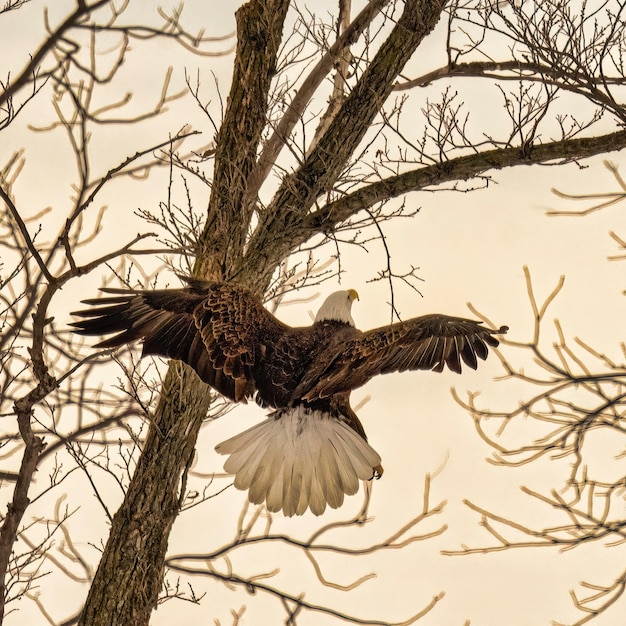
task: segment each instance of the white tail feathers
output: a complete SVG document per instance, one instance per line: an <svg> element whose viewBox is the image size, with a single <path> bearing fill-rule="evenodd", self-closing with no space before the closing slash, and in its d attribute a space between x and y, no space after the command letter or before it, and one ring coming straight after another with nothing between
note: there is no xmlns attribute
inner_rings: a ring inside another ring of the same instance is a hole
<svg viewBox="0 0 626 626"><path fill-rule="evenodd" d="M380 467L381 459L377 452L359 435L342 420L325 413L298 406L293 408L275 412L264 421L216 446L216 452L229 456L224 465L225 472L235 475L234 486L242 490L249 490L248 497L252 503L259 504L265 501L268 510L275 512L282 509L286 516L301 515L309 508L316 515L321 515L327 506L337 508L342 505L345 494L352 495L358 491L360 480L371 480L375 469Z"/></svg>

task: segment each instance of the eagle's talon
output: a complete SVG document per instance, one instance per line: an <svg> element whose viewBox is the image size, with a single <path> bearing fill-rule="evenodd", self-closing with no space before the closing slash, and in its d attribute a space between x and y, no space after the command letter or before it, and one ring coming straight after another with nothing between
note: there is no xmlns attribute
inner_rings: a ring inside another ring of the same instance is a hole
<svg viewBox="0 0 626 626"><path fill-rule="evenodd" d="M373 472L371 478L369 479L370 481L375 479L378 480L383 475L384 471L382 467L382 465L377 465L377 466L373 468Z"/></svg>

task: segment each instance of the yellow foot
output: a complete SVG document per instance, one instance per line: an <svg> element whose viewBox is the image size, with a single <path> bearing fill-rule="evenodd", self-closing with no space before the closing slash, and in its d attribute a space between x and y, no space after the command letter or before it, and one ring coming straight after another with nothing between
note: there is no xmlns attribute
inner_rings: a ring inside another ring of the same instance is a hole
<svg viewBox="0 0 626 626"><path fill-rule="evenodd" d="M382 465L377 465L377 466L373 468L373 472L372 476L369 480L377 479L377 480L383 475L384 471L382 467Z"/></svg>

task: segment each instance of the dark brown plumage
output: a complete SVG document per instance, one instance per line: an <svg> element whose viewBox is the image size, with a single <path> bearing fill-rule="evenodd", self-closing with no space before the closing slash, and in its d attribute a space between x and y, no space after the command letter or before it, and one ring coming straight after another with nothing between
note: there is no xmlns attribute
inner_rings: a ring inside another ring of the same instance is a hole
<svg viewBox="0 0 626 626"><path fill-rule="evenodd" d="M78 333L88 335L114 335L95 346L109 349L143 339L143 353L180 359L193 367L203 381L236 403L254 397L262 405L276 409L266 421L218 446L218 451L230 455L224 467L236 476L234 485L248 490L252 502L266 502L270 510L284 509L286 515L301 514L308 508L320 515L327 504L340 507L345 493L356 493L358 480L381 474L380 457L369 445L361 423L349 404L350 391L363 385L375 375L405 370L461 371L462 362L473 369L498 342L494 334L507 332L506 326L496 331L484 327L480 322L441 315L428 315L365 332L355 329L349 309L357 296L354 290L335 292L324 302L312 326L290 327L270 314L255 295L243 287L231 283L191 281L185 289L145 291L103 289L113 297L83 301L94 308L72 314L82 319L72 324Z"/></svg>

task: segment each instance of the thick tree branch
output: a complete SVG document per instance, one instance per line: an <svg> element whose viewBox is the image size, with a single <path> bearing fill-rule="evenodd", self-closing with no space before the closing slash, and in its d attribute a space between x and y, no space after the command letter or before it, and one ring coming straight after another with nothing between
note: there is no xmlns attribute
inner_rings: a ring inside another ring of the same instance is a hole
<svg viewBox="0 0 626 626"><path fill-rule="evenodd" d="M282 36L283 25L290 0L252 0L237 11L237 31L238 39L234 72L225 116L217 138L214 177L206 227L201 238L201 246L196 265L196 273L200 276L224 276L226 267L230 266L229 258L241 256L249 226L252 207L244 207L243 200L250 174L255 164L262 131L266 123L268 97L277 62L277 56Z"/></svg>
<svg viewBox="0 0 626 626"><path fill-rule="evenodd" d="M388 38L383 43L366 71L346 99L340 110L317 145L300 168L285 178L270 205L262 214L249 246L250 253L245 261L247 271L259 267L259 262L268 269L276 267L292 248L291 242L294 231L300 231L303 218L320 195L332 188L388 96L391 92L396 78L417 47L432 30L440 18L445 2L432 2L424 0L407 0L404 11ZM269 276L265 275L262 282L269 283ZM264 255L267 259L260 259L258 255Z"/></svg>
<svg viewBox="0 0 626 626"><path fill-rule="evenodd" d="M285 143L295 126L299 122L306 107L315 92L325 78L332 69L335 62L344 49L355 43L374 18L390 0L371 0L366 6L346 28L315 66L304 81L286 110L264 148L249 179L245 204L255 202L259 190L269 173Z"/></svg>
<svg viewBox="0 0 626 626"><path fill-rule="evenodd" d="M489 170L495 170L522 165L534 165L556 161L572 161L626 148L626 131L620 131L615 133L594 137L567 140L535 145L529 150L517 147L501 148L461 157L433 165L414 170L364 186L334 202L330 203L305 217L303 221L304 232L313 230L325 232L351 217L365 207L369 207L383 200L404 195L410 192L453 181L466 180L484 173ZM296 243L300 246L306 239Z"/></svg>
<svg viewBox="0 0 626 626"><path fill-rule="evenodd" d="M0 625L3 621L7 597L7 572L14 544L18 535L18 530L30 501L28 495L39 460L41 454L45 446L44 440L34 434L31 424L33 406L47 396L56 386L56 381L50 376L46 374L31 392L16 402L14 407L18 422L20 434L24 443L24 450L18 476L14 488L12 498L0 529Z"/></svg>

